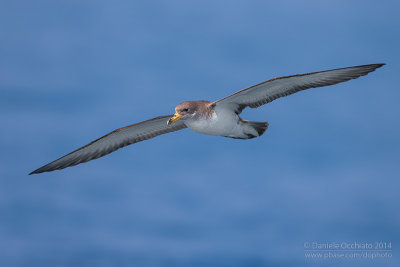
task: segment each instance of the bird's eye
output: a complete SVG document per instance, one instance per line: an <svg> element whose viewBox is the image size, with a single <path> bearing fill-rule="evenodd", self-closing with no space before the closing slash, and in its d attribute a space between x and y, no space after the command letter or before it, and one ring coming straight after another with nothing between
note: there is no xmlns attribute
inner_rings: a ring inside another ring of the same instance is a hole
<svg viewBox="0 0 400 267"><path fill-rule="evenodd" d="M188 112L188 108L185 108L181 110L184 112Z"/></svg>

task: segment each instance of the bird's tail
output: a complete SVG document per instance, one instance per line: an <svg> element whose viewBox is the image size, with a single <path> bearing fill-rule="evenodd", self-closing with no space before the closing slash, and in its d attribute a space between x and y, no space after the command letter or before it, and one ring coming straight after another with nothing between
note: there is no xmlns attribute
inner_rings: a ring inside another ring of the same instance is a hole
<svg viewBox="0 0 400 267"><path fill-rule="evenodd" d="M244 123L248 126L252 127L258 134L258 136L252 136L248 138L251 138L258 137L264 134L264 132L268 129L269 123L267 122L262 122L248 121L244 121Z"/></svg>
<svg viewBox="0 0 400 267"><path fill-rule="evenodd" d="M257 122L240 119L242 132L224 136L225 137L227 137L237 139L250 139L261 136L267 129L270 123L266 122Z"/></svg>

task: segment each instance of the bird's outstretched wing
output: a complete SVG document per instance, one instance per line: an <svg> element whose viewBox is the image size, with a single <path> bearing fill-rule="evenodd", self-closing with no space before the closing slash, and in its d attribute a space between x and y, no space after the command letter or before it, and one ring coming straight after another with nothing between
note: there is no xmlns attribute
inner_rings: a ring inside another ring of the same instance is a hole
<svg viewBox="0 0 400 267"><path fill-rule="evenodd" d="M290 95L297 92L311 88L327 86L332 85L354 79L367 74L386 64L371 64L369 65L365 65L329 70L303 74L274 78L239 91L220 100L214 102L215 105L223 105L234 110L238 115L246 107L256 108L272 101L278 98Z"/></svg>
<svg viewBox="0 0 400 267"><path fill-rule="evenodd" d="M179 130L186 128L185 124L181 122L174 123L173 125L167 125L167 120L173 116L169 115L155 118L135 124L115 130L96 140L40 168L30 173L30 174L34 174L61 169L99 158L125 146L149 139L157 136L163 134Z"/></svg>

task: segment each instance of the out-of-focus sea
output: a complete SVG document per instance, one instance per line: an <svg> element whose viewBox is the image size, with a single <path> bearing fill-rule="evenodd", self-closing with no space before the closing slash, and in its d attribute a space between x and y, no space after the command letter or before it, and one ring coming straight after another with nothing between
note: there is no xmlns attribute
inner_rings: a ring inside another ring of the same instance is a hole
<svg viewBox="0 0 400 267"><path fill-rule="evenodd" d="M0 266L366 266L398 266L400 182L399 171L399 67L398 2L350 1L316 1L271 3L259 1L148 1L10 1L1 3L0 17ZM117 128L157 116L171 114L175 105L185 100L215 100L271 77L379 62L389 64L365 77L335 86L309 90L273 102L256 110L244 110L243 118L270 122L270 127L263 137L245 141L197 134L187 129L133 145L100 159L65 170L30 176L29 172ZM339 244L340 250L308 251L329 244ZM373 245L373 250L357 251L357 245Z"/></svg>

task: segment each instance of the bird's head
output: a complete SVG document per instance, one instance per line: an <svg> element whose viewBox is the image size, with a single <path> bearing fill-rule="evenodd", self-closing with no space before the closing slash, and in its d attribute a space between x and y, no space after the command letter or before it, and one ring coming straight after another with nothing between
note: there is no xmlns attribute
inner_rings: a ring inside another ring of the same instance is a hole
<svg viewBox="0 0 400 267"><path fill-rule="evenodd" d="M175 114L168 120L167 124L170 125L180 120L185 120L191 118L192 118L196 115L197 111L197 108L196 101L186 101L176 106L175 110Z"/></svg>
<svg viewBox="0 0 400 267"><path fill-rule="evenodd" d="M175 108L175 114L168 120L167 124L170 125L180 120L197 119L201 117L208 116L209 112L210 112L210 108L212 108L212 103L208 101L200 100L198 101L187 101L180 104Z"/></svg>

